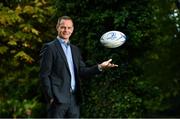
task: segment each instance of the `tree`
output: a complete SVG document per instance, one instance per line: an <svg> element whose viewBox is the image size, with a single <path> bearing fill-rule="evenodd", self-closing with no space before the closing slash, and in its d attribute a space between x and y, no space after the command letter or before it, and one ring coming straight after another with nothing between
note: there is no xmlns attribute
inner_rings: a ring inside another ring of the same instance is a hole
<svg viewBox="0 0 180 119"><path fill-rule="evenodd" d="M152 112L156 112L155 116L160 115L164 115L168 117L179 117L179 112L180 102L178 101L180 96L180 86L179 88L180 71L178 67L180 59L180 55L179 55L178 51L180 48L179 43L180 45L179 38L179 18L180 18L179 14L179 10L177 8L176 3L177 2L173 0L169 1L164 0L166 1L154 1L154 32L153 39L154 37L153 44L153 50L152 50L148 53L147 62L145 66L145 74L144 78L150 82L158 87L160 91L159 98L156 98L159 100L159 104L151 105L152 110L150 109Z"/></svg>
<svg viewBox="0 0 180 119"><path fill-rule="evenodd" d="M43 117L45 111L38 81L39 64L39 51L43 43L52 40L56 36L55 27L58 16L67 15L72 17L75 21L75 32L72 37L71 42L80 47L82 54L87 65L91 65L112 58L114 63L118 64L120 68L112 70L105 71L100 75L94 77L94 79L85 79L81 81L83 98L81 109L81 117L123 117L127 118L144 117L179 117L179 73L179 54L178 52L180 47L179 42L179 11L177 1L173 0L162 0L158 1L154 0L149 1L147 0L123 1L113 0L109 1L105 0L88 0L84 1L76 0L58 0L54 1L36 0L32 1L28 0L6 0L0 3L1 8L0 27L0 63L1 61L0 70L0 113L1 117ZM127 40L124 45L115 49L107 49L100 44L99 39L102 34L111 30L119 30L126 34Z"/></svg>
<svg viewBox="0 0 180 119"><path fill-rule="evenodd" d="M52 17L55 10L50 3L43 0L33 0L35 1L23 0L21 1L17 0L11 1L7 0L0 3L0 15L1 13L0 22L1 26L0 27L0 39L1 37L0 46L0 63L1 61L0 70L0 88L1 86L0 93L0 113L1 117L35 117L39 115L39 111L37 114L36 110L44 106L42 104L40 101L41 97L38 78L39 66L39 51L42 45L42 42L46 39L51 38L54 32L54 24ZM52 22L52 24L47 24L47 22Z"/></svg>

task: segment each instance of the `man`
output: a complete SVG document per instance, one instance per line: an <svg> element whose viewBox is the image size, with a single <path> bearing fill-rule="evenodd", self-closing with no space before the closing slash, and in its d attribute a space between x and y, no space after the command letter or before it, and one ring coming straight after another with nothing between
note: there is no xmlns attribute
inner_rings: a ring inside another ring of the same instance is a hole
<svg viewBox="0 0 180 119"><path fill-rule="evenodd" d="M56 39L44 45L41 51L40 55L41 59L40 64L40 76L42 87L47 99L49 106L48 113L48 117L55 118L61 118L65 117L72 118L78 118L80 115L79 107L80 99L80 94L79 77L90 76L97 74L98 74L103 70L107 68L118 67L118 65L114 64L111 63L111 59L100 64L95 65L91 67L86 67L85 63L82 60L82 58L79 49L75 46L70 43L69 39L74 30L73 21L69 16L63 16L58 19L58 20L56 28L58 33L58 35Z"/></svg>

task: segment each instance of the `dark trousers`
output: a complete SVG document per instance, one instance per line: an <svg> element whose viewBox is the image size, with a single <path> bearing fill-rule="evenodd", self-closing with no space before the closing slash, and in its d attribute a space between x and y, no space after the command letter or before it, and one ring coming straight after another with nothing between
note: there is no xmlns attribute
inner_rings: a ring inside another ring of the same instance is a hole
<svg viewBox="0 0 180 119"><path fill-rule="evenodd" d="M71 98L70 96L71 100L70 103L66 104L62 103L58 103L54 102L49 106L48 111L48 118L79 118L80 114L80 111L79 106L76 102L75 95L71 94Z"/></svg>

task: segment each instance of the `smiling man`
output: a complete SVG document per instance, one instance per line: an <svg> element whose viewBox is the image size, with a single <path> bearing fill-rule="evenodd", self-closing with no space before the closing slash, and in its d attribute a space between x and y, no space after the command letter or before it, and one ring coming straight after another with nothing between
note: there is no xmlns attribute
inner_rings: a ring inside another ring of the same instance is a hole
<svg viewBox="0 0 180 119"><path fill-rule="evenodd" d="M76 46L71 44L69 39L74 30L73 20L68 16L63 16L58 19L58 21L56 27L58 34L56 38L52 41L44 44L42 49L40 53L40 77L43 90L48 103L48 111L47 116L50 118L76 118L80 117L80 112L79 107L81 94L80 93L79 77L88 77L97 74L101 73L102 70L109 68L118 67L118 65L114 64L111 63L112 59L110 59L101 63L90 67L86 67L85 63L83 61L79 50Z"/></svg>

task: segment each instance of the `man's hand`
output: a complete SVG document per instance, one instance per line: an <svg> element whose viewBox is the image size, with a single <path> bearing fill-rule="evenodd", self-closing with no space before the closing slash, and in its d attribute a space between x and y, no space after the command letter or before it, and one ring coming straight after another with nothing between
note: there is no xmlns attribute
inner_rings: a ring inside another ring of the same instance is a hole
<svg viewBox="0 0 180 119"><path fill-rule="evenodd" d="M50 106L54 101L53 97L52 100L51 98L49 104L50 102Z"/></svg>
<svg viewBox="0 0 180 119"><path fill-rule="evenodd" d="M105 61L98 65L100 69L103 69L101 70L106 69L115 67L119 67L117 66L119 65L111 63L112 59L108 59L110 60Z"/></svg>

